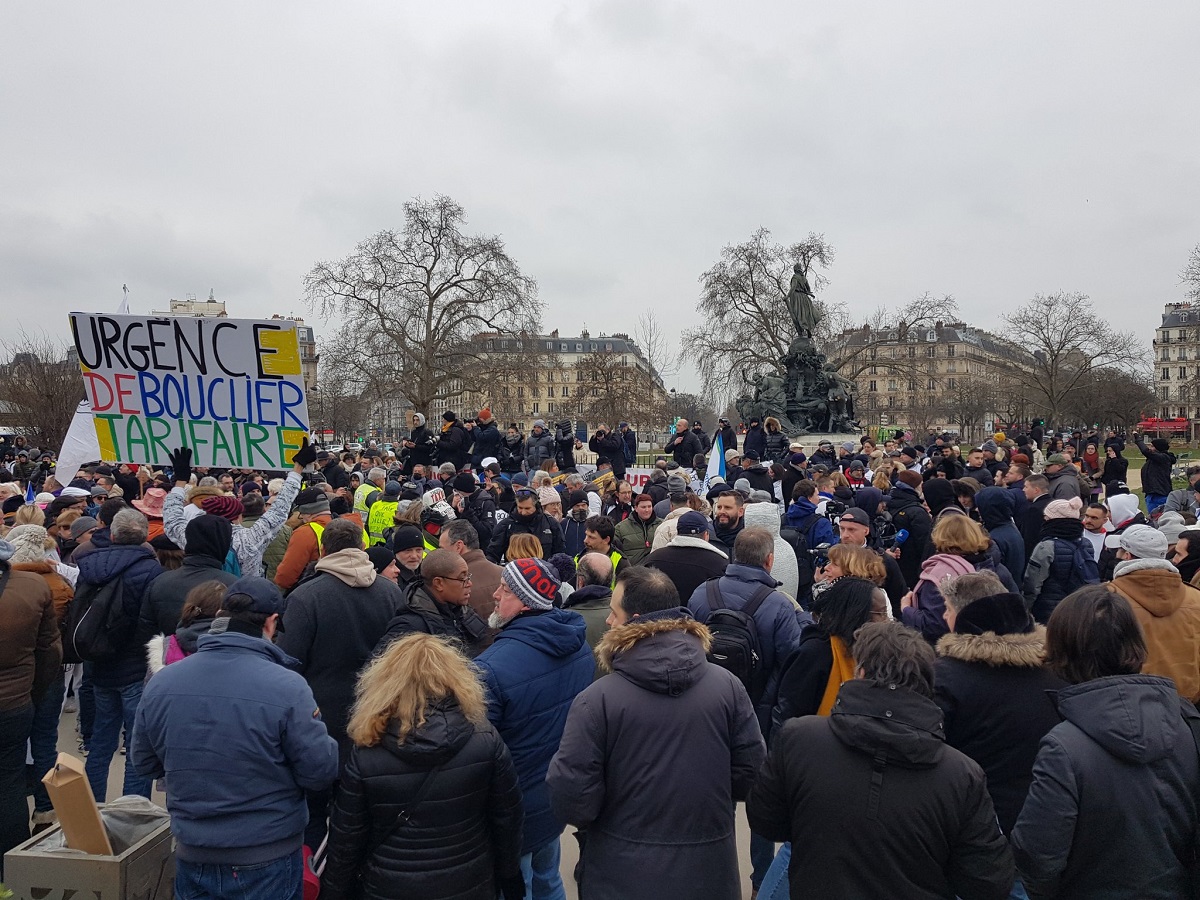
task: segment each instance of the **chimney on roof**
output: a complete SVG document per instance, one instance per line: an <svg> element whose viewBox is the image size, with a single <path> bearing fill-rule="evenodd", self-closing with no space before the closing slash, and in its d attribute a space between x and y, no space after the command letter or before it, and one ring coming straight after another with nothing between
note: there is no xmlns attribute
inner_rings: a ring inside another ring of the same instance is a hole
<svg viewBox="0 0 1200 900"><path fill-rule="evenodd" d="M559 338L559 331L556 327L550 334L550 337L555 339Z"/></svg>

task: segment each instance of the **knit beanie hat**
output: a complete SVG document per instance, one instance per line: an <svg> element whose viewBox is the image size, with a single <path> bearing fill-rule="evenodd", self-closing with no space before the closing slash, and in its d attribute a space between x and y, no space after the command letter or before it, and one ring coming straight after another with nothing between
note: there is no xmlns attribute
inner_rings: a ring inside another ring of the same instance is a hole
<svg viewBox="0 0 1200 900"><path fill-rule="evenodd" d="M455 413L447 409L442 415L442 419L447 422L451 423L455 421L457 417Z"/></svg>
<svg viewBox="0 0 1200 900"><path fill-rule="evenodd" d="M423 547L424 543L420 529L413 525L407 524L394 529L391 539L392 553Z"/></svg>
<svg viewBox="0 0 1200 900"><path fill-rule="evenodd" d="M566 500L564 506L568 509L572 509L577 505L581 503L588 503L588 496L586 492L581 490L573 490L567 494Z"/></svg>
<svg viewBox="0 0 1200 900"><path fill-rule="evenodd" d="M456 476L452 482L453 489L465 494L470 494L474 492L478 486L478 482L472 474L464 472Z"/></svg>
<svg viewBox="0 0 1200 900"><path fill-rule="evenodd" d="M1068 500L1060 499L1051 501L1046 507L1043 515L1045 520L1058 519L1079 519L1082 506L1082 500L1077 497Z"/></svg>
<svg viewBox="0 0 1200 900"><path fill-rule="evenodd" d="M220 517L232 522L244 514L244 507L241 501L233 496L225 495L207 497L202 500L200 506L206 513Z"/></svg>
<svg viewBox="0 0 1200 900"><path fill-rule="evenodd" d="M543 507L547 505L562 502L561 496L554 488L548 487L539 488L538 495L539 502Z"/></svg>
<svg viewBox="0 0 1200 900"><path fill-rule="evenodd" d="M554 606L554 602L558 595L560 581L556 573L546 561L534 558L524 558L511 561L504 568L501 576L504 583L527 608L535 610L551 610Z"/></svg>
<svg viewBox="0 0 1200 900"><path fill-rule="evenodd" d="M1156 438L1150 442L1156 451L1166 453L1169 449L1170 445L1168 440L1163 438Z"/></svg>
<svg viewBox="0 0 1200 900"><path fill-rule="evenodd" d="M46 529L40 525L27 524L14 527L5 538L14 548L14 553L9 562L16 563L30 563L46 560L46 554L45 543L47 535Z"/></svg>
<svg viewBox="0 0 1200 900"><path fill-rule="evenodd" d="M306 515L317 515L330 512L330 503L328 497L323 491L313 488L300 492L296 500L297 511Z"/></svg>
<svg viewBox="0 0 1200 900"><path fill-rule="evenodd" d="M382 573L394 560L394 553L383 545L375 545L370 547L365 551L373 566L376 574Z"/></svg>

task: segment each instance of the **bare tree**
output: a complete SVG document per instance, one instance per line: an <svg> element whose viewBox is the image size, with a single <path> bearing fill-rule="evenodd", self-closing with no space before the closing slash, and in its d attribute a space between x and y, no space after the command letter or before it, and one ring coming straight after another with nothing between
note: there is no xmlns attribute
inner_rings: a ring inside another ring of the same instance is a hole
<svg viewBox="0 0 1200 900"><path fill-rule="evenodd" d="M1186 286L1186 295L1191 299L1200 301L1200 244L1197 244L1191 251L1184 267L1180 273L1180 283Z"/></svg>
<svg viewBox="0 0 1200 900"><path fill-rule="evenodd" d="M1106 426L1129 427L1136 425L1145 412L1153 410L1158 404L1150 374L1144 371L1129 372L1114 368L1099 368L1089 373L1067 403L1064 413L1071 423L1089 427L1102 427ZM1180 388L1186 395L1180 399L1186 403L1195 387L1194 383Z"/></svg>
<svg viewBox="0 0 1200 900"><path fill-rule="evenodd" d="M927 292L895 310L879 307L860 323L823 335L818 332L818 341L832 365L853 381L871 366L878 364L878 349L897 340L906 340L910 334L917 336L940 323L954 321L958 315L957 301L950 295L939 296ZM903 353L885 361L890 374L915 376L927 370L927 359L919 348L921 341L914 339L911 354Z"/></svg>
<svg viewBox="0 0 1200 900"><path fill-rule="evenodd" d="M821 271L832 265L835 251L822 234L812 233L803 241L787 246L776 243L767 229L761 227L744 243L724 247L719 261L700 276L701 290L699 309L705 324L684 331L685 344L696 349L695 363L703 381L706 396L722 405L742 388L742 372L782 371L780 360L796 336L785 302L794 264L802 266L815 293L828 283ZM822 320L826 318L824 307L817 301Z"/></svg>
<svg viewBox="0 0 1200 900"><path fill-rule="evenodd" d="M373 397L402 395L414 409L427 414L432 403L466 391L483 392L498 379L511 377L515 370L534 372L543 362L536 337L542 312L535 281L522 273L498 236L465 234L465 211L451 198L441 195L427 201L417 198L404 204L405 224L402 231L384 230L363 240L344 260L318 263L306 277L307 303L324 317L343 324L322 351L338 356L338 366L350 380L363 384Z"/></svg>
<svg viewBox="0 0 1200 900"><path fill-rule="evenodd" d="M1146 353L1141 343L1132 333L1114 331L1105 319L1096 314L1088 297L1082 293L1059 292L1051 295L1039 295L1004 318L1006 338L1014 345L1033 355L1023 361L1010 363L1005 368L1005 380L1018 386L1034 405L1043 411L1051 423L1058 423L1069 398L1083 387L1091 371L1100 368L1129 369L1143 363Z"/></svg>
<svg viewBox="0 0 1200 900"><path fill-rule="evenodd" d="M9 360L0 379L0 399L9 405L8 413L17 432L27 437L32 445L57 452L61 447L79 402L84 398L83 382L78 364L68 357L68 345L54 340L45 335L22 332L0 344Z"/></svg>
<svg viewBox="0 0 1200 900"><path fill-rule="evenodd" d="M984 378L973 376L961 376L947 379L946 386L941 399L941 408L947 421L958 425L960 434L966 439L971 440L978 429L983 423L988 413L993 412L995 388L992 382Z"/></svg>
<svg viewBox="0 0 1200 900"><path fill-rule="evenodd" d="M661 427L666 411L657 399L659 393L655 388L653 374L634 366L622 364L622 355L614 351L598 350L581 357L575 364L576 396L582 407L581 417L593 424L606 423L611 429L620 421L628 421L635 429Z"/></svg>
<svg viewBox="0 0 1200 900"><path fill-rule="evenodd" d="M322 360L322 377L318 379L316 387L306 393L312 430L317 433L332 431L334 443L348 441L354 433L365 433L371 408L371 402L365 392L364 386L340 376L332 366L332 360Z"/></svg>
<svg viewBox="0 0 1200 900"><path fill-rule="evenodd" d="M652 373L657 375L661 381L672 377L678 373L683 352L677 345L673 347L667 331L659 321L654 311L650 310L639 318L634 334L634 340L641 351Z"/></svg>

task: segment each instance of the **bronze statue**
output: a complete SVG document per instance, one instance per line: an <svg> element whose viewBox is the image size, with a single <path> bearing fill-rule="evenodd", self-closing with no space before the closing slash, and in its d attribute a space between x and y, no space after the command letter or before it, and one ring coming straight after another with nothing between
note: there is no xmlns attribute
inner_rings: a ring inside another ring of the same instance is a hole
<svg viewBox="0 0 1200 900"><path fill-rule="evenodd" d="M791 279L786 299L787 306L800 337L812 336L819 321L819 316L814 303L814 295L805 274L805 267L798 262L794 267L794 273Z"/></svg>

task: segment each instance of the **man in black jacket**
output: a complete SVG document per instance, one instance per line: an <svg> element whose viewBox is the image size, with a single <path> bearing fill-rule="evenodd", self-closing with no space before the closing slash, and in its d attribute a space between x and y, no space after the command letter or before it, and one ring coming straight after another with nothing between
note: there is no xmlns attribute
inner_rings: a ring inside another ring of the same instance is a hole
<svg viewBox="0 0 1200 900"><path fill-rule="evenodd" d="M160 634L170 636L174 634L179 622L183 605L189 591L200 584L215 581L228 586L239 577L223 569L232 543L232 524L223 517L205 513L190 520L185 529L187 539L185 555L179 568L164 572L151 583L140 612L141 627L143 636Z"/></svg>
<svg viewBox="0 0 1200 900"><path fill-rule="evenodd" d="M379 655L394 641L407 634L418 632L444 637L455 643L467 657L473 658L489 646L493 633L470 605L472 581L466 560L450 549L437 549L429 553L421 563L421 580L410 586L376 646L375 655Z"/></svg>
<svg viewBox="0 0 1200 900"><path fill-rule="evenodd" d="M751 830L776 841L790 841L797 849L788 873L797 885L827 885L839 897L963 897L998 900L1008 897L1015 873L1011 851L998 826L983 771L978 764L943 742L941 711L933 701L934 651L919 634L894 621L863 625L855 639L856 680L843 682L830 717L808 716L789 720L776 735L767 761L752 788L746 807Z"/></svg>
<svg viewBox="0 0 1200 900"><path fill-rule="evenodd" d="M688 419L681 419L677 422L675 433L664 448L664 452L671 453L674 460L680 467L690 469L693 465L695 456L704 452L703 447L698 437L691 431Z"/></svg>
<svg viewBox="0 0 1200 900"><path fill-rule="evenodd" d="M498 458L502 436L489 408L483 408L476 419L476 424L472 432L473 446L471 457L472 466L477 471L483 468L483 460L489 458Z"/></svg>
<svg viewBox="0 0 1200 900"><path fill-rule="evenodd" d="M1031 474L1024 481L1023 492L1028 504L1020 522L1017 523L1022 535L1026 550L1026 559L1030 558L1041 537L1045 507L1054 499L1049 492L1049 480L1043 475Z"/></svg>
<svg viewBox="0 0 1200 900"><path fill-rule="evenodd" d="M514 492L516 503L514 513L495 526L485 553L488 559L497 564L504 564L509 542L513 534L522 533L531 534L538 538L543 548L543 558L548 559L557 553L565 552L566 546L562 530L558 523L540 509L536 493L528 488L519 488Z"/></svg>
<svg viewBox="0 0 1200 900"><path fill-rule="evenodd" d="M471 439L465 427L458 419L454 412L448 410L442 414L443 424L442 431L437 440L437 447L435 455L435 462L440 466L446 463L450 463L454 465L456 471L461 470L469 460Z"/></svg>
<svg viewBox="0 0 1200 900"><path fill-rule="evenodd" d="M710 450L712 445L710 439L706 433L701 422L698 420L692 424L692 432L700 442L701 446L700 453L707 454Z"/></svg>
<svg viewBox="0 0 1200 900"><path fill-rule="evenodd" d="M923 502L921 495L922 478L917 472L905 471L900 473L888 500L887 509L898 532L903 529L908 531L908 537L899 547L898 563L905 580L910 589L915 588L920 575L921 564L928 555L927 550L932 528L932 520Z"/></svg>
<svg viewBox="0 0 1200 900"><path fill-rule="evenodd" d="M349 487L349 474L342 465L337 455L324 450L317 452L317 464L326 482L334 491Z"/></svg>
<svg viewBox="0 0 1200 900"><path fill-rule="evenodd" d="M626 469L624 450L624 441L619 433L610 432L605 424L601 424L593 435L588 444L589 449L596 454L598 458L607 458L611 464L614 477L620 480L624 480Z"/></svg>
<svg viewBox="0 0 1200 900"><path fill-rule="evenodd" d="M718 421L718 426L714 433L710 447L715 444L718 436L721 438L723 452L730 450L736 450L738 447L738 443L736 431L731 425L728 418L724 417L720 417Z"/></svg>

